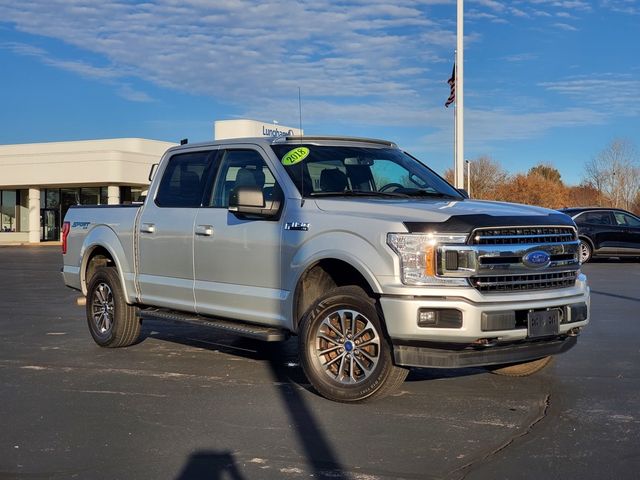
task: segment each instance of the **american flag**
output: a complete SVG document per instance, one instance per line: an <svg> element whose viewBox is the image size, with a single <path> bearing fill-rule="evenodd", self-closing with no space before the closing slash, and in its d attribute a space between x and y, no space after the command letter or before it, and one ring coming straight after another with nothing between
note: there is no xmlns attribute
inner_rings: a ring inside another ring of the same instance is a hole
<svg viewBox="0 0 640 480"><path fill-rule="evenodd" d="M450 86L450 94L444 106L448 108L451 104L455 102L455 65L454 63L452 74L450 78L447 82Z"/></svg>

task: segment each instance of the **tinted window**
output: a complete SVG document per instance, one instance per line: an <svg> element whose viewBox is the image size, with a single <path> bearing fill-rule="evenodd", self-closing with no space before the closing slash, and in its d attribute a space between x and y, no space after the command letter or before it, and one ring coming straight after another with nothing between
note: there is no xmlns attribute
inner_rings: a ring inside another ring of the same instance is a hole
<svg viewBox="0 0 640 480"><path fill-rule="evenodd" d="M209 206L227 208L229 204L229 198L233 190L239 186L257 187L263 190L265 200L271 199L277 186L275 179L260 154L254 150L225 150L223 154L213 192L209 201Z"/></svg>
<svg viewBox="0 0 640 480"><path fill-rule="evenodd" d="M614 216L618 225L622 226L635 227L640 227L640 220L637 218L625 213L619 212L614 212Z"/></svg>
<svg viewBox="0 0 640 480"><path fill-rule="evenodd" d="M175 155L170 158L162 178L155 201L158 206L165 207L197 207L201 205L202 196L206 179L205 174L212 152L195 152Z"/></svg>
<svg viewBox="0 0 640 480"><path fill-rule="evenodd" d="M576 218L576 222L593 224L600 225L612 225L611 216L609 211L595 211L591 212L587 212L580 215Z"/></svg>

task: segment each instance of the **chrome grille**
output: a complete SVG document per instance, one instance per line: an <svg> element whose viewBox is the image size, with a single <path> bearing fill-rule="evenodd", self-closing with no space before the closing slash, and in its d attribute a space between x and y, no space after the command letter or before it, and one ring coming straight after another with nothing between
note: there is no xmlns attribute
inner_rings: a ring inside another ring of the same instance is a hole
<svg viewBox="0 0 640 480"><path fill-rule="evenodd" d="M522 244L543 244L569 242L577 240L577 235L575 229L571 227L542 227L518 227L478 229L470 236L469 243L475 245L499 245Z"/></svg>
<svg viewBox="0 0 640 480"><path fill-rule="evenodd" d="M571 287L575 285L579 267L577 231L571 226L527 226L525 227L503 227L483 228L475 230L468 240L469 247L475 251L475 270L469 279L472 285L482 293L499 293L554 289ZM537 267L524 264L524 256L533 251L543 251L549 255L549 263L545 266Z"/></svg>
<svg viewBox="0 0 640 480"><path fill-rule="evenodd" d="M564 272L544 273L517 275L483 276L476 276L471 278L471 282L474 287L480 291L485 293L498 292L507 292L564 288L574 286L576 279L577 271L562 271Z"/></svg>

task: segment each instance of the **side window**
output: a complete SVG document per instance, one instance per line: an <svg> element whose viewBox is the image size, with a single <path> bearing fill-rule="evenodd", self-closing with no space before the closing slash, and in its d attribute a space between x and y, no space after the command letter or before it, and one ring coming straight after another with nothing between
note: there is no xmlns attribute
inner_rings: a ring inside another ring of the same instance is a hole
<svg viewBox="0 0 640 480"><path fill-rule="evenodd" d="M260 154L254 150L239 150L227 150L223 153L214 187L208 205L214 207L227 208L229 204L229 198L234 188L241 186L250 186L257 187L263 190L265 200L272 198L277 187L275 179Z"/></svg>
<svg viewBox="0 0 640 480"><path fill-rule="evenodd" d="M630 215L620 212L614 212L614 216L616 220L617 225L621 226L636 227L640 227L640 220Z"/></svg>
<svg viewBox="0 0 640 480"><path fill-rule="evenodd" d="M178 154L171 157L165 170L154 202L161 207L189 207L194 208L200 206L206 178L205 174L212 152L196 152L192 153Z"/></svg>
<svg viewBox="0 0 640 480"><path fill-rule="evenodd" d="M608 211L595 211L584 213L575 219L582 223L586 223L600 225L610 225L612 224L610 212Z"/></svg>

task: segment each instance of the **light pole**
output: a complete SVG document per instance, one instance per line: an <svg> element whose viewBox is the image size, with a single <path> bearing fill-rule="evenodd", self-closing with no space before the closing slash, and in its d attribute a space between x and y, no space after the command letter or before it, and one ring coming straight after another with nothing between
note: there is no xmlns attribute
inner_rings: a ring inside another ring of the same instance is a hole
<svg viewBox="0 0 640 480"><path fill-rule="evenodd" d="M471 174L470 176L471 169L470 171L471 161L469 160L465 160L467 173L466 171L467 183L467 192L471 197Z"/></svg>

